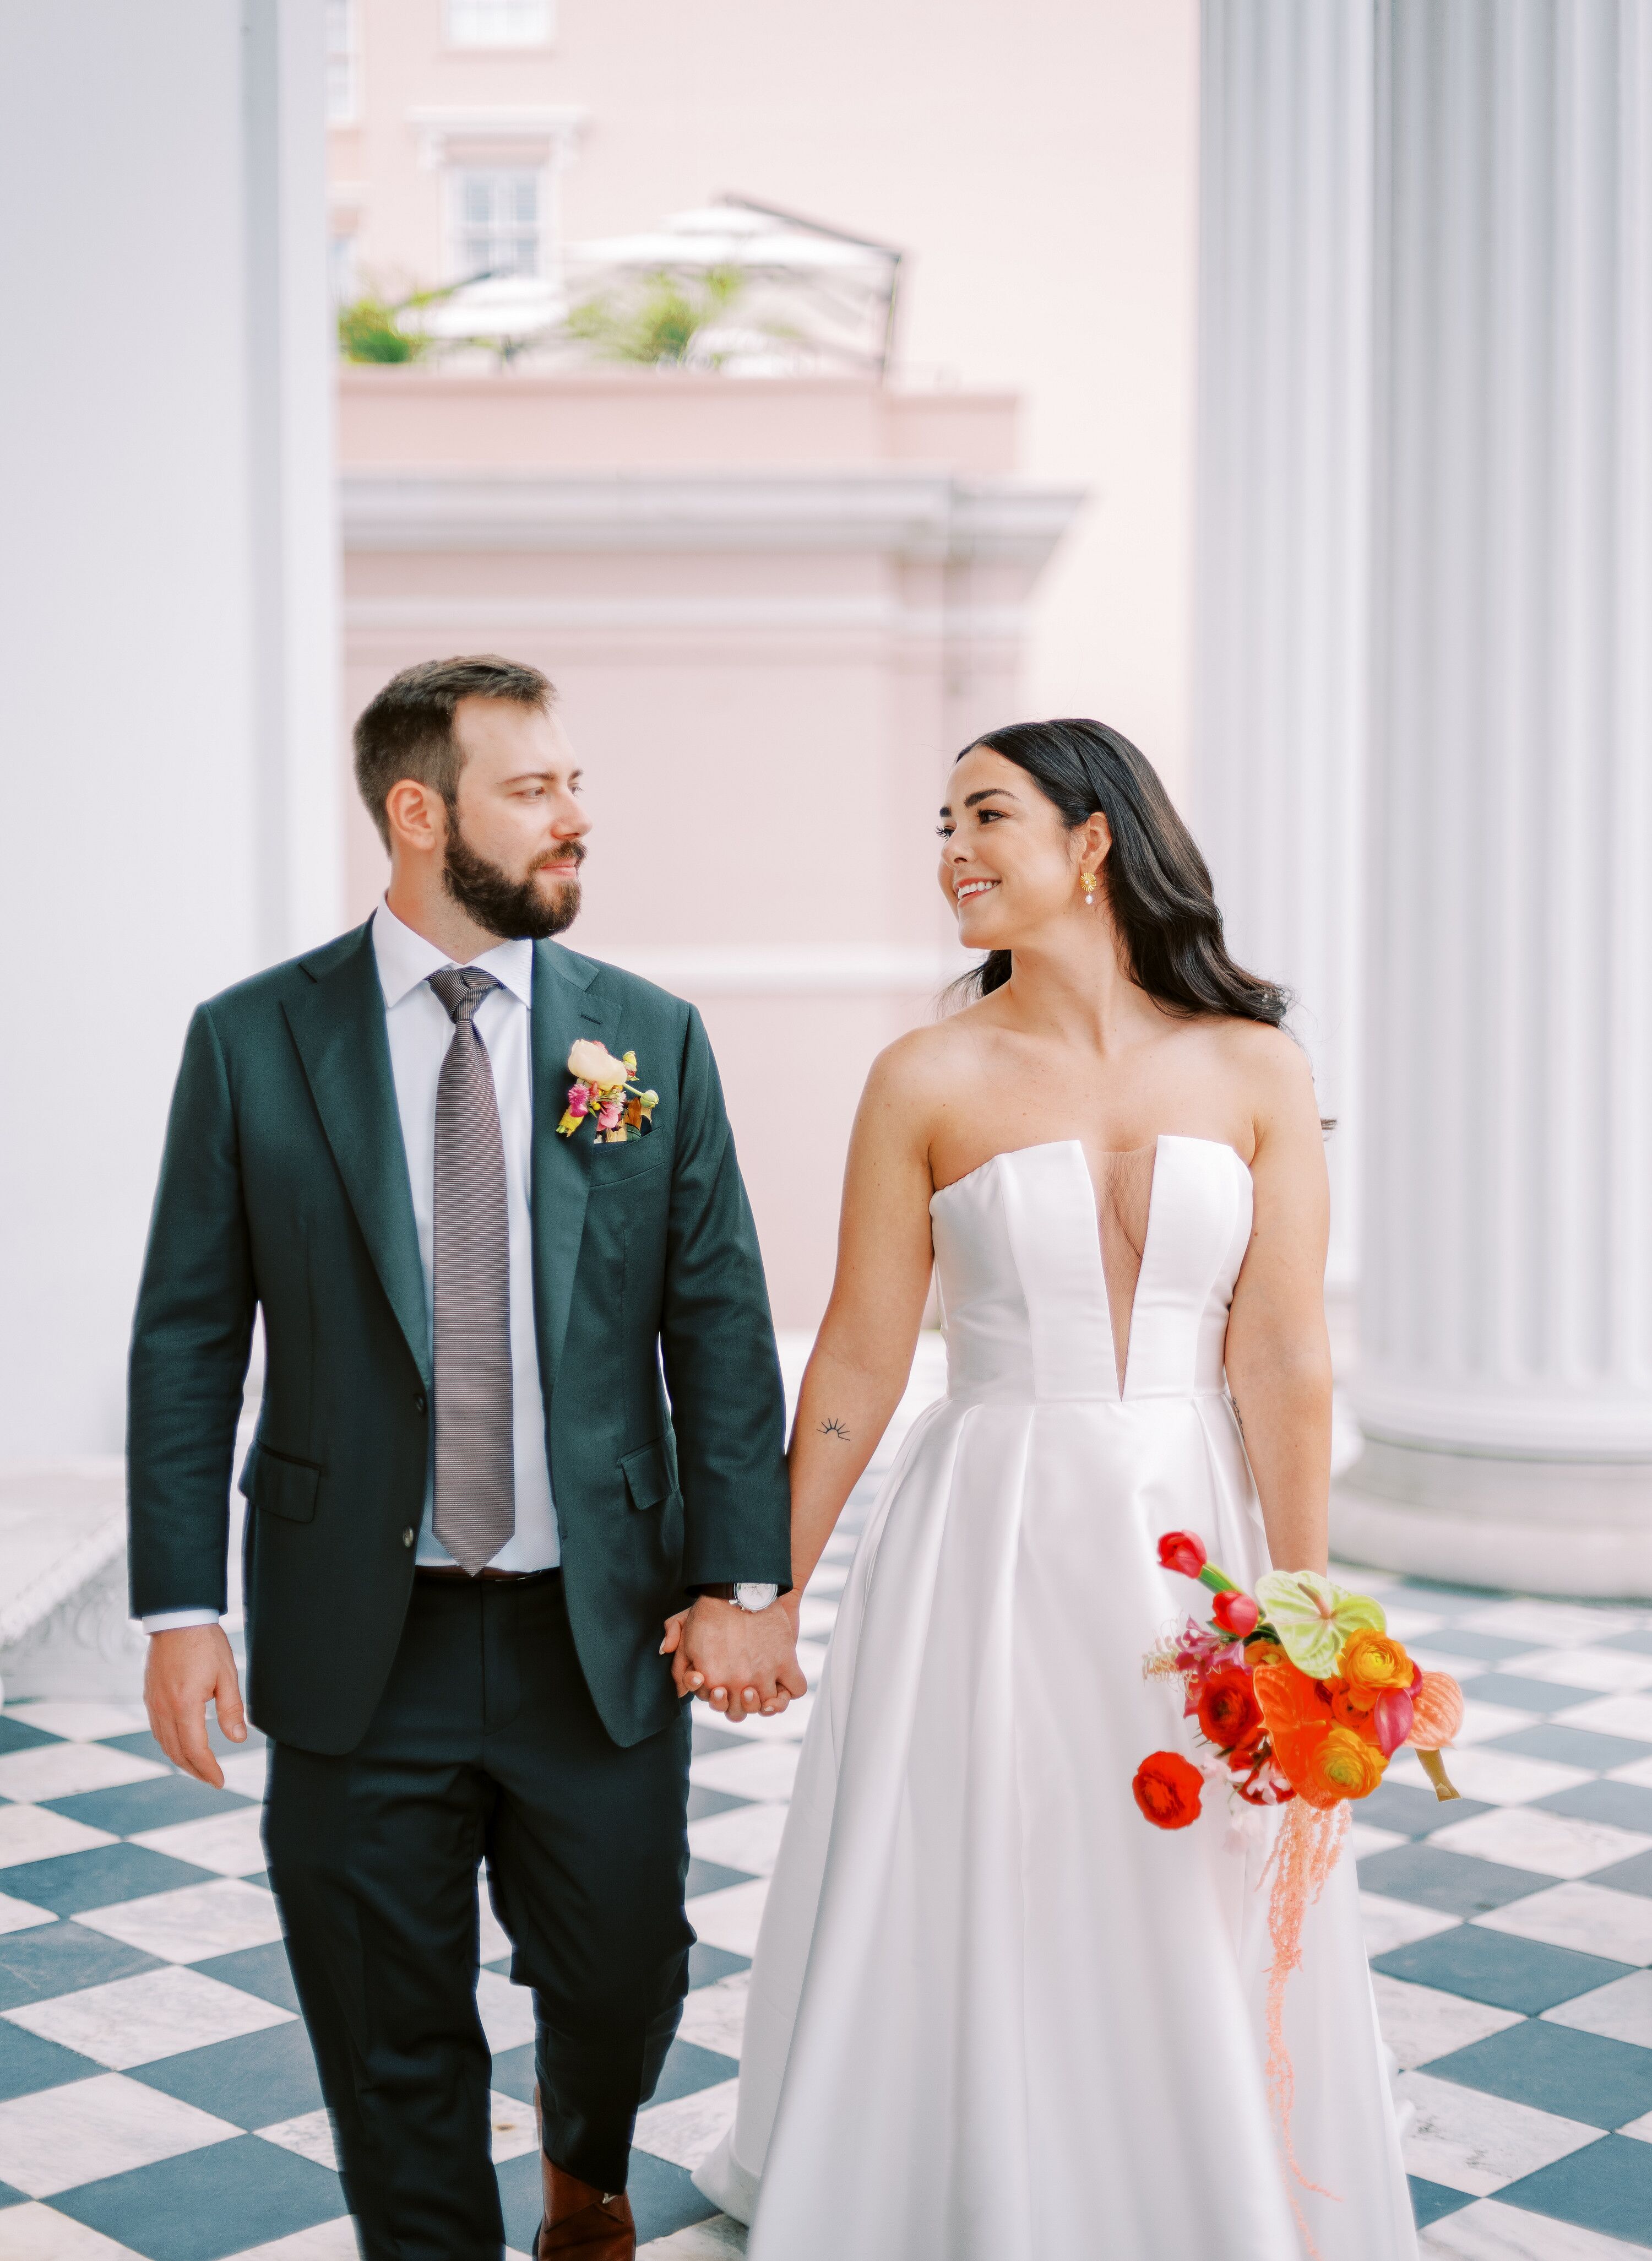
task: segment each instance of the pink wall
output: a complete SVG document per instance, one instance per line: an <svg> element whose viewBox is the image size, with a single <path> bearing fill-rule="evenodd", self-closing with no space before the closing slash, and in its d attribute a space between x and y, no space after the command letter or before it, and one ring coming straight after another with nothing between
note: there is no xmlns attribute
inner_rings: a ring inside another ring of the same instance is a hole
<svg viewBox="0 0 1652 2261"><path fill-rule="evenodd" d="M844 1140L860 1084L875 1051L925 1014L958 959L935 878L934 814L948 760L973 731L1018 714L1027 600L1081 498L1013 476L1017 402L1008 394L900 397L863 382L736 381L662 372L465 379L413 370L344 371L340 389L346 560L346 698L350 717L400 665L446 652L498 649L546 668L587 767L595 830L577 946L629 965L700 1003L719 1052L782 1324L812 1325L829 1285ZM351 909L361 915L383 885L383 855L364 815L351 815Z"/></svg>

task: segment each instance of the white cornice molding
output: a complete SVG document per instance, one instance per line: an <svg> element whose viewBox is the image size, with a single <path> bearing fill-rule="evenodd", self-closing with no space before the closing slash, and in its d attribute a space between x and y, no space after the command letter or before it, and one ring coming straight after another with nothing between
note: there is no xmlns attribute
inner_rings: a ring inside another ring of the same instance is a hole
<svg viewBox="0 0 1652 2261"><path fill-rule="evenodd" d="M690 999L712 995L787 995L931 994L981 961L956 949L828 944L669 946L614 943L594 946L590 954Z"/></svg>
<svg viewBox="0 0 1652 2261"><path fill-rule="evenodd" d="M420 164L426 169L437 169L446 162L449 142L541 143L561 157L570 156L590 115L587 110L573 105L490 106L416 106L407 111L407 121L418 138Z"/></svg>
<svg viewBox="0 0 1652 2261"><path fill-rule="evenodd" d="M976 480L916 468L795 473L735 469L715 473L352 470L340 481L345 546L357 551L499 550L558 551L875 551L927 563L994 563L1041 569L1086 499L1083 490L1002 479Z"/></svg>
<svg viewBox="0 0 1652 2261"><path fill-rule="evenodd" d="M349 599L342 607L346 626L358 630L518 629L636 633L890 635L910 639L1015 640L1025 631L1026 608L1017 605L907 606L883 597L831 595L774 598L742 595L708 597L656 595L597 599L399 594Z"/></svg>

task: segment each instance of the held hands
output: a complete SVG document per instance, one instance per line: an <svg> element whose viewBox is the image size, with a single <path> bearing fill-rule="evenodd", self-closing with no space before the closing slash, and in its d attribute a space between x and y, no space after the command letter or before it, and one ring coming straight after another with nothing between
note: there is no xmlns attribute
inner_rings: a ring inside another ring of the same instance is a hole
<svg viewBox="0 0 1652 2261"><path fill-rule="evenodd" d="M214 1787L223 1787L224 1776L206 1738L205 1707L209 1698L215 1702L219 1726L232 1742L246 1741L245 1715L232 1652L220 1625L197 1625L155 1633L150 1639L143 1689L152 1731L168 1759L188 1774Z"/></svg>
<svg viewBox="0 0 1652 2261"><path fill-rule="evenodd" d="M805 1693L808 1685L796 1658L797 1621L787 1595L762 1611L747 1613L731 1603L706 1596L668 1619L660 1653L671 1657L674 1679L679 1696L693 1695L726 1717L737 1721L749 1715L773 1716L783 1712L791 1699Z"/></svg>

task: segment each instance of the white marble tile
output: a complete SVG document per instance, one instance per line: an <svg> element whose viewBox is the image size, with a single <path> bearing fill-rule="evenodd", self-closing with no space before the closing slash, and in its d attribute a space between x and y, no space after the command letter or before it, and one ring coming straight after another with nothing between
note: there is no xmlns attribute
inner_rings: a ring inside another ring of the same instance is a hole
<svg viewBox="0 0 1652 2261"><path fill-rule="evenodd" d="M132 2248L111 2239L44 2203L30 2202L5 2209L0 2246L5 2261L139 2261Z"/></svg>
<svg viewBox="0 0 1652 2261"><path fill-rule="evenodd" d="M476 1995L479 2013L490 2050L495 2056L533 2040L536 2035L532 1991L511 1983L505 1976L483 1970L478 1976Z"/></svg>
<svg viewBox="0 0 1652 2261"><path fill-rule="evenodd" d="M478 1886L478 1912L479 1961L484 1964L503 1959L513 1954L513 1943L494 1912L485 1881L480 1881Z"/></svg>
<svg viewBox="0 0 1652 2261"><path fill-rule="evenodd" d="M239 2135L242 2131L228 2122L118 2074L109 2074L36 2092L0 2103L0 2180L33 2198L41 2198Z"/></svg>
<svg viewBox="0 0 1652 2261"><path fill-rule="evenodd" d="M1425 1670L1447 1674L1465 1687L1475 1677L1492 1669L1487 1660L1455 1655L1444 1650L1433 1649L1425 1644L1406 1643L1407 1650L1414 1663Z"/></svg>
<svg viewBox="0 0 1652 2261"><path fill-rule="evenodd" d="M1350 1825L1347 1841L1348 1853L1355 1861L1410 1841L1403 1834L1355 1821Z"/></svg>
<svg viewBox="0 0 1652 2261"><path fill-rule="evenodd" d="M1434 1831L1430 1845L1563 1879L1577 1879L1648 1848L1652 1837L1603 1824L1567 1817L1530 1806L1497 1808Z"/></svg>
<svg viewBox="0 0 1652 2261"><path fill-rule="evenodd" d="M274 2143L329 2170L337 2171L338 2157L330 2114L322 2107L254 2130L261 2140Z"/></svg>
<svg viewBox="0 0 1652 2261"><path fill-rule="evenodd" d="M679 2032L680 2037L694 2045L738 2059L740 2053L748 1992L749 1974L741 1970L706 1986L692 1989L686 1997Z"/></svg>
<svg viewBox="0 0 1652 2261"><path fill-rule="evenodd" d="M836 1562L823 1559L805 1588L805 1598L834 1600L840 1595L847 1579L849 1564L847 1558Z"/></svg>
<svg viewBox="0 0 1652 2261"><path fill-rule="evenodd" d="M359 2250L350 2217L343 2213L333 2219L235 2255L234 2261L359 2261Z"/></svg>
<svg viewBox="0 0 1652 2261"><path fill-rule="evenodd" d="M726 2215L718 2215L678 2231L663 2239L654 2240L638 2249L637 2261L736 2261L747 2250L746 2229Z"/></svg>
<svg viewBox="0 0 1652 2261"><path fill-rule="evenodd" d="M799 1639L796 1652L798 1663L812 1690L815 1687L824 1669L828 1644L825 1639L811 1638L805 1633Z"/></svg>
<svg viewBox="0 0 1652 2261"><path fill-rule="evenodd" d="M495 2165L534 2152L540 2141L533 2102L524 2102L496 2091L490 2092L490 2120L491 2155Z"/></svg>
<svg viewBox="0 0 1652 2261"><path fill-rule="evenodd" d="M1617 2133L1644 2142L1652 2142L1652 2112L1648 2112L1620 2128Z"/></svg>
<svg viewBox="0 0 1652 2261"><path fill-rule="evenodd" d="M1520 2014L1373 1971L1371 1977L1383 2036L1402 2067L1410 2070L1523 2021Z"/></svg>
<svg viewBox="0 0 1652 2261"><path fill-rule="evenodd" d="M1394 2087L1398 2098L1416 2107L1416 2119L1403 2148L1409 2172L1481 2197L1599 2138L1599 2130L1413 2070L1401 2074Z"/></svg>
<svg viewBox="0 0 1652 2261"><path fill-rule="evenodd" d="M58 1920L55 1913L14 1896L0 1893L0 1934L6 1934L35 1927Z"/></svg>
<svg viewBox="0 0 1652 2261"><path fill-rule="evenodd" d="M251 1805L139 1833L130 1841L225 1877L246 1877L263 1870L267 1863L261 1835L261 1808Z"/></svg>
<svg viewBox="0 0 1652 2261"><path fill-rule="evenodd" d="M1420 2250L1427 2261L1645 2261L1645 2248L1490 2199L1482 2199L1435 2222L1420 2238Z"/></svg>
<svg viewBox="0 0 1652 2261"><path fill-rule="evenodd" d="M1480 1927L1633 1964L1652 1964L1652 1899L1610 1890L1582 1880L1555 1885L1473 1920Z"/></svg>
<svg viewBox="0 0 1652 2261"><path fill-rule="evenodd" d="M1485 1742L1538 1723L1541 1714L1477 1698L1465 1690L1463 1719L1452 1745L1453 1751Z"/></svg>
<svg viewBox="0 0 1652 2261"><path fill-rule="evenodd" d="M1627 1782L1642 1787L1652 1787L1652 1756L1630 1762L1608 1770L1607 1778Z"/></svg>
<svg viewBox="0 0 1652 2261"><path fill-rule="evenodd" d="M1523 1805L1594 1778L1590 1769L1487 1748L1465 1748L1453 1744L1443 1755L1450 1779L1463 1798L1499 1805ZM1422 1787L1430 1786L1413 1750L1398 1753L1387 1772L1390 1779Z"/></svg>
<svg viewBox="0 0 1652 2261"><path fill-rule="evenodd" d="M793 1743L771 1743L740 1748L725 1748L693 1759L689 1774L692 1784L712 1791L759 1802L788 1799L791 1794L799 1752Z"/></svg>
<svg viewBox="0 0 1652 2261"><path fill-rule="evenodd" d="M1362 1931L1368 1956L1373 1958L1441 1931L1455 1927L1461 1919L1453 1915L1364 1891L1360 1895Z"/></svg>
<svg viewBox="0 0 1652 2261"><path fill-rule="evenodd" d="M268 1748L261 1748L239 1752L218 1760L225 1788L240 1795L261 1801L265 1797L268 1766Z"/></svg>
<svg viewBox="0 0 1652 2261"><path fill-rule="evenodd" d="M760 1877L772 1875L788 1809L783 1803L763 1803L736 1807L690 1822L689 1841L691 1853L699 1858Z"/></svg>
<svg viewBox="0 0 1652 2261"><path fill-rule="evenodd" d="M119 2071L292 2021L292 2012L194 1970L171 1966L18 2006L4 2013L11 2022Z"/></svg>
<svg viewBox="0 0 1652 2261"><path fill-rule="evenodd" d="M727 1733L755 1742L799 1743L806 1731L815 1698L812 1692L790 1702L784 1712L766 1717L761 1713L735 1721L713 1713L705 1714L705 1723L715 1727L719 1733Z"/></svg>
<svg viewBox="0 0 1652 2261"><path fill-rule="evenodd" d="M835 1625L838 1605L835 1601L806 1593L799 1607L799 1631L803 1638L818 1642L828 1642Z"/></svg>
<svg viewBox="0 0 1652 2261"><path fill-rule="evenodd" d="M170 1771L165 1766L101 1743L55 1742L0 1754L0 1798L22 1802L43 1802L154 1778Z"/></svg>
<svg viewBox="0 0 1652 2261"><path fill-rule="evenodd" d="M1552 1716L1565 1725L1621 1737L1633 1738L1652 1744L1652 1694L1620 1692L1595 1697L1584 1704L1570 1706Z"/></svg>
<svg viewBox="0 0 1652 2261"><path fill-rule="evenodd" d="M171 1963L185 1963L275 1942L282 1935L275 1901L268 1888L226 1877L209 1883L147 1896L77 1914L75 1921Z"/></svg>
<svg viewBox="0 0 1652 2261"><path fill-rule="evenodd" d="M639 2114L633 2140L638 2148L692 2171L715 2147L733 2121L738 2094L739 2080L732 2078L664 2104L647 2107Z"/></svg>
<svg viewBox="0 0 1652 2261"><path fill-rule="evenodd" d="M1520 1597L1466 1607L1459 1612L1459 1622L1477 1631L1547 1647L1584 1647L1638 1628L1640 1619L1637 1612Z"/></svg>
<svg viewBox="0 0 1652 2261"><path fill-rule="evenodd" d="M759 1879L693 1898L687 1902L687 1914L701 1942L749 1957L753 1954L769 1886L767 1879Z"/></svg>
<svg viewBox="0 0 1652 2261"><path fill-rule="evenodd" d="M1379 1570L1372 1568L1348 1565L1334 1561L1328 1566L1328 1574L1333 1582L1349 1590L1379 1597L1391 1591L1403 1582L1403 1574Z"/></svg>
<svg viewBox="0 0 1652 2261"><path fill-rule="evenodd" d="M7 1713L47 1733L72 1740L90 1741L128 1735L146 1730L149 1725L146 1708L141 1703L80 1702L36 1699L9 1705Z"/></svg>
<svg viewBox="0 0 1652 2261"><path fill-rule="evenodd" d="M1513 1675L1603 1693L1634 1692L1652 1687L1652 1655L1601 1647L1541 1650L1512 1659L1498 1668Z"/></svg>
<svg viewBox="0 0 1652 2261"><path fill-rule="evenodd" d="M1652 1970L1641 1970L1543 2012L1544 2021L1564 2025L1652 2049Z"/></svg>
<svg viewBox="0 0 1652 2261"><path fill-rule="evenodd" d="M1439 1631L1445 1620L1437 1613L1404 1603L1384 1605L1387 1630L1409 1647L1414 1640L1423 1640L1428 1633ZM1362 1582L1363 1574L1355 1574L1355 1591L1370 1591Z"/></svg>
<svg viewBox="0 0 1652 2261"><path fill-rule="evenodd" d="M0 1870L28 1862L48 1859L117 1841L111 1833L94 1828L42 1807L24 1804L0 1806Z"/></svg>

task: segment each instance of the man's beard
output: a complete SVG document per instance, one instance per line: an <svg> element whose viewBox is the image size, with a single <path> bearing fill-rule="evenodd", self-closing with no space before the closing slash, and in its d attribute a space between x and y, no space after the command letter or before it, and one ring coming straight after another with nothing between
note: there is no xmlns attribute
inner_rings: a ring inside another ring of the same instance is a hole
<svg viewBox="0 0 1652 2261"><path fill-rule="evenodd" d="M443 875L446 891L479 925L505 939L543 939L564 931L578 915L582 901L577 870L585 852L582 843L575 840L555 858L546 858L519 881L473 850L463 837L455 810L451 808ZM536 872L551 863L570 875L547 897L536 884Z"/></svg>

